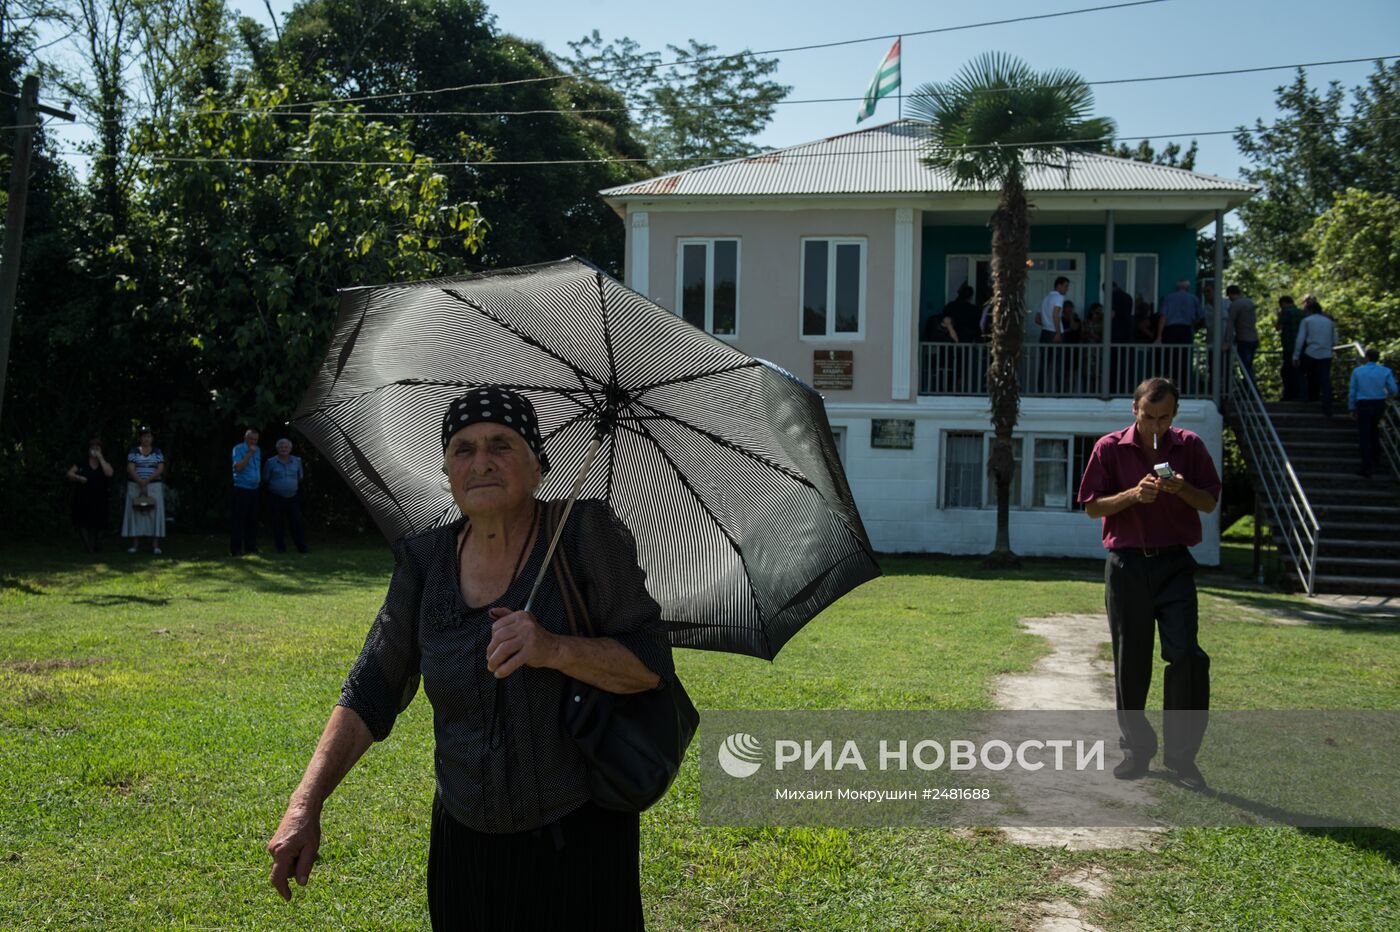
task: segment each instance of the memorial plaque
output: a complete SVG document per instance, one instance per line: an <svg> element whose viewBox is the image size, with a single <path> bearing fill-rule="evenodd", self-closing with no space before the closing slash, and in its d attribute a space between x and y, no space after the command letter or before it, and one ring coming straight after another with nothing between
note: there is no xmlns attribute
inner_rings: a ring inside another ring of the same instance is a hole
<svg viewBox="0 0 1400 932"><path fill-rule="evenodd" d="M853 353L849 350L815 350L814 354L813 373L813 386L818 389L849 390L853 388Z"/></svg>
<svg viewBox="0 0 1400 932"><path fill-rule="evenodd" d="M912 450L914 446L915 421L911 419L871 419L871 448L899 449Z"/></svg>

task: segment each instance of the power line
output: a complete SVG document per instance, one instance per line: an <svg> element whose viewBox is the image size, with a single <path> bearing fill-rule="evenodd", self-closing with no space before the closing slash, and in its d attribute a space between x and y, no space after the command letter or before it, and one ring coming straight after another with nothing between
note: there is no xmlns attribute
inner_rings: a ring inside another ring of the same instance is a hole
<svg viewBox="0 0 1400 932"><path fill-rule="evenodd" d="M516 110L371 111L349 110L292 111L266 108L228 108L178 111L182 115L264 115L277 117L310 118L332 117L373 119L392 118L487 117L551 115L582 115L654 111L657 107L636 107L564 108L547 108ZM1400 55L1382 55L1186 73L1092 80L1055 84L1035 84L982 89L982 93L1004 93L1023 90L1058 89L1081 86L1108 86L1227 76L1348 64L1397 60ZM774 105L797 105L856 102L864 97L836 97L779 100ZM690 110L720 110L734 108L731 104L693 106ZM930 95L915 93L893 95L908 100L924 98Z"/></svg>
<svg viewBox="0 0 1400 932"><path fill-rule="evenodd" d="M581 78L595 79L600 77L658 68L681 66L685 67L748 56L771 55L839 47L905 37L914 37L1065 17L1163 3L1169 0L1130 0L1126 2L943 27L805 45L735 53L578 74L566 73L496 82L486 82L439 88L335 98L277 105L281 108L413 97L470 90L488 89Z"/></svg>
<svg viewBox="0 0 1400 932"><path fill-rule="evenodd" d="M173 163L284 166L311 166L437 168L525 167L644 163L654 161L688 161L704 163L717 163L712 157L698 157L663 159L648 157L542 160L442 160L420 159L416 161L365 161L322 159L225 158L202 156L170 156L154 154L147 157L152 160ZM1078 146L1089 144L1206 137L1244 133L1256 134L1272 132L1274 128L1250 128L1241 126L1232 129L1125 136L1108 136L1085 139L1068 139L1015 143L994 143L932 148L960 151ZM860 152L806 153L771 150L719 161L738 162L771 156L780 151L783 159L864 157L871 155L908 153L910 146L894 148L865 150ZM1378 123L1400 121L1398 116L1367 119L1353 119L1294 124L1292 129L1316 129L1345 126L1360 123ZM61 152L57 154L83 154Z"/></svg>

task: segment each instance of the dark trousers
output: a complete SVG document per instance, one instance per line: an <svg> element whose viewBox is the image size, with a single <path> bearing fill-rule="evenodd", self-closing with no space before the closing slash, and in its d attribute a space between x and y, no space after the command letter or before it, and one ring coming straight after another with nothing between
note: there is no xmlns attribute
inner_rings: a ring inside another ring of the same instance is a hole
<svg viewBox="0 0 1400 932"><path fill-rule="evenodd" d="M232 496L230 553L235 556L247 553L256 553L257 549L256 541L259 501L259 490L234 487Z"/></svg>
<svg viewBox="0 0 1400 932"><path fill-rule="evenodd" d="M1161 655L1166 665L1164 684L1164 758L1169 766L1193 762L1202 742L1209 705L1209 658L1198 643L1198 609L1194 573L1197 565L1185 547L1150 557L1139 551L1117 550L1110 552L1105 565L1106 603L1114 656L1116 703L1121 734L1120 746L1145 760L1154 756L1158 748L1157 735L1143 712L1152 676L1154 634L1160 631Z"/></svg>
<svg viewBox="0 0 1400 932"><path fill-rule="evenodd" d="M1192 373L1190 367L1191 347L1193 343L1193 327L1185 324L1165 325L1162 332L1162 348L1156 374L1165 376L1173 381L1180 391L1187 392L1194 390L1187 382Z"/></svg>
<svg viewBox="0 0 1400 932"><path fill-rule="evenodd" d="M1288 401L1303 400L1303 373L1301 368L1293 365L1291 352L1286 347L1281 358L1281 369L1282 401Z"/></svg>
<svg viewBox="0 0 1400 932"><path fill-rule="evenodd" d="M1369 476L1374 470L1380 455L1380 438L1379 423L1384 411L1385 401L1381 399L1357 400L1356 405L1356 413L1362 473Z"/></svg>
<svg viewBox="0 0 1400 932"><path fill-rule="evenodd" d="M285 552L285 530L289 526L294 544L299 552L305 553L307 549L305 541L299 494L289 497L285 497L270 493L268 497L269 502L275 547L278 552Z"/></svg>
<svg viewBox="0 0 1400 932"><path fill-rule="evenodd" d="M1331 383L1332 358L1319 359L1312 357L1304 353L1300 358L1302 368L1307 386L1307 402L1320 401L1322 414L1329 417L1332 413L1333 391Z"/></svg>
<svg viewBox="0 0 1400 932"><path fill-rule="evenodd" d="M621 932L644 929L639 870L639 815L605 810L591 803L540 829L501 834L483 834L457 822L435 798L428 859L428 902L432 929L495 932L550 930Z"/></svg>
<svg viewBox="0 0 1400 932"><path fill-rule="evenodd" d="M1241 361L1242 367L1252 382L1254 379L1253 365L1258 345L1257 341L1248 342L1242 341L1237 341L1235 347Z"/></svg>

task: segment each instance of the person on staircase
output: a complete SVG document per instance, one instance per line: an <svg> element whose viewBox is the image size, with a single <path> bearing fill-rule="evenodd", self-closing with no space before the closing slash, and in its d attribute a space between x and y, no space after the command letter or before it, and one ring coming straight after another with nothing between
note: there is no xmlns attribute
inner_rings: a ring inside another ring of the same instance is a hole
<svg viewBox="0 0 1400 932"><path fill-rule="evenodd" d="M1302 370L1307 386L1306 401L1320 401L1323 418L1330 418L1332 413L1333 395L1331 376L1333 349L1336 339L1335 324L1313 294L1304 296L1302 306L1307 315L1300 325L1293 350L1293 364Z"/></svg>
<svg viewBox="0 0 1400 932"><path fill-rule="evenodd" d="M1358 475L1370 478L1380 454L1379 424L1387 403L1400 391L1395 376L1389 368L1379 364L1379 350L1371 348L1365 351L1365 362L1353 370L1349 384L1348 407L1352 417L1357 421L1361 466Z"/></svg>

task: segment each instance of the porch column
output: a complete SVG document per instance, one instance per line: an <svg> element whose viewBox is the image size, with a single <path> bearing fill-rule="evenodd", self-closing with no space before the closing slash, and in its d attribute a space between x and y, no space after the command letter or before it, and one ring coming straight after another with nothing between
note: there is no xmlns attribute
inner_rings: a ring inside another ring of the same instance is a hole
<svg viewBox="0 0 1400 932"><path fill-rule="evenodd" d="M1103 312L1102 317L1102 344L1099 369L1100 396L1106 399L1111 397L1112 391L1109 383L1112 323L1113 285L1113 271L1115 244L1115 219L1113 210L1106 210L1105 224L1105 245L1103 274L1101 283Z"/></svg>
<svg viewBox="0 0 1400 932"><path fill-rule="evenodd" d="M631 239L631 266L628 270L630 279L629 286L635 291L644 296L648 296L649 286L649 215L647 211L630 213Z"/></svg>
<svg viewBox="0 0 1400 932"><path fill-rule="evenodd" d="M1218 411L1221 410L1221 401L1225 375L1224 371L1225 363L1221 354L1221 343L1224 326L1222 311L1225 287L1224 274L1223 211L1217 209L1214 213L1215 224L1214 262L1215 276L1215 286L1214 290L1215 306L1212 310L1215 318L1210 342L1212 383L1212 397Z"/></svg>
<svg viewBox="0 0 1400 932"><path fill-rule="evenodd" d="M893 328L891 382L891 400L906 400L910 398L914 295L913 208L901 207L895 209L893 307L892 322Z"/></svg>

